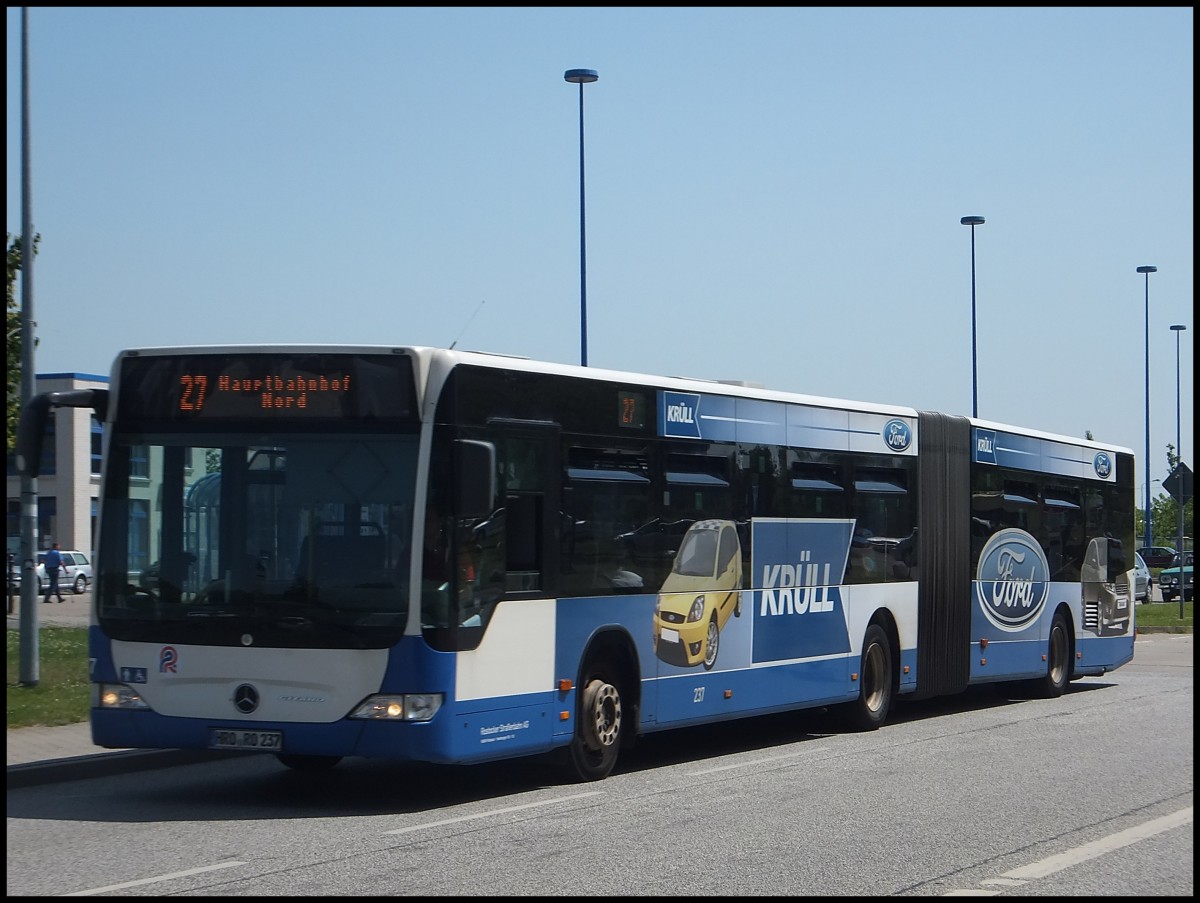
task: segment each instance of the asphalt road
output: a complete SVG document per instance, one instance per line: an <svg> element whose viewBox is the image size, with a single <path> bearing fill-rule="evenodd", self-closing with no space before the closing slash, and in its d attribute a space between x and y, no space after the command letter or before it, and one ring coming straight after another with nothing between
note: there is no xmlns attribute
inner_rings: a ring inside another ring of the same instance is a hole
<svg viewBox="0 0 1200 903"><path fill-rule="evenodd" d="M627 754L605 782L562 784L542 759L468 767L405 766L381 761L348 761L327 773L293 773L268 756L253 756L8 790L7 887L9 895L519 895L590 896L870 895L1189 896L1193 895L1193 636L1157 634L1137 638L1134 661L1107 676L1076 681L1060 699L1034 699L987 687L956 697L902 705L881 731L840 733L818 712L796 713L652 735Z"/></svg>

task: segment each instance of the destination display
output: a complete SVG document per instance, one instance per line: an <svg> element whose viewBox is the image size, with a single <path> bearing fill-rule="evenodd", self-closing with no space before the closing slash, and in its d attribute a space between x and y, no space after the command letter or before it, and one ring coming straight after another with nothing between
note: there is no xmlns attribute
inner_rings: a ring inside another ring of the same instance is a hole
<svg viewBox="0 0 1200 903"><path fill-rule="evenodd" d="M412 420L416 409L411 360L401 355L318 354L267 353L127 356L123 361L120 375L118 416L122 418L193 422L197 421Z"/></svg>

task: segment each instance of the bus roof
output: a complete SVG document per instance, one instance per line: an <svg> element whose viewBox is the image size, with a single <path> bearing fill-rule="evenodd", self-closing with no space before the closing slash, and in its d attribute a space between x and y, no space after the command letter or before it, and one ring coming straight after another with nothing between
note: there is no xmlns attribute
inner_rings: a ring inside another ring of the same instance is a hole
<svg viewBox="0 0 1200 903"><path fill-rule="evenodd" d="M147 356L193 354L256 353L394 354L411 356L417 361L418 389L423 389L432 366L446 372L460 364L637 384L675 391L694 392L773 401L899 417L917 417L921 412L912 407L770 389L752 382L683 376L668 376L541 360L498 352L450 349L423 345L359 345L315 343L279 344L167 346L126 349L118 354L111 375L116 386L120 361L127 356ZM1122 446L1015 425L967 417L972 426L991 429L1106 451L1133 454L1132 450Z"/></svg>

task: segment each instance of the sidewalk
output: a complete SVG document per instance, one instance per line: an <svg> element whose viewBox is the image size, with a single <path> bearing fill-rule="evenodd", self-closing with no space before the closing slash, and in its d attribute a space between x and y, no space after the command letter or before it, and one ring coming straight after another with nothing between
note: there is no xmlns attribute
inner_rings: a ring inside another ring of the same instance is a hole
<svg viewBox="0 0 1200 903"><path fill-rule="evenodd" d="M217 760L240 754L206 750L142 749L115 750L98 747L92 743L89 723L80 723L50 727L40 726L7 730L7 790L63 781L113 775Z"/></svg>
<svg viewBox="0 0 1200 903"><path fill-rule="evenodd" d="M54 626L85 627L89 624L92 595L91 590L77 595L67 591L63 593L63 603L56 602L46 603L39 600L35 613L38 626ZM21 601L18 595L13 597L12 604L12 612L7 614L7 629L19 629Z"/></svg>
<svg viewBox="0 0 1200 903"><path fill-rule="evenodd" d="M79 723L53 727L37 726L7 730L7 766L24 765L50 760L113 752L93 745L88 722Z"/></svg>

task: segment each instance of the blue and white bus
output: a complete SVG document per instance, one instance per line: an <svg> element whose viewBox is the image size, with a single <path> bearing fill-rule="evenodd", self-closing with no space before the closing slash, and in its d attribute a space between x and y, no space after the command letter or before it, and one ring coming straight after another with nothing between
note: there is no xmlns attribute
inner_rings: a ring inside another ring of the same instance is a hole
<svg viewBox="0 0 1200 903"><path fill-rule="evenodd" d="M1134 648L1134 457L1127 448L935 412L786 393L741 384L654 376L433 348L304 346L146 348L120 353L108 388L38 396L23 413L18 468L35 469L46 419L55 406L92 406L106 428L89 651L92 737L100 747L259 750L294 768L327 768L346 756L461 764L543 754L560 760L572 780L598 780L611 773L623 744L651 731L823 706L852 730L878 729L897 699L956 694L975 684L1018 681L1039 694L1058 697L1073 679L1104 674L1131 660Z"/></svg>

